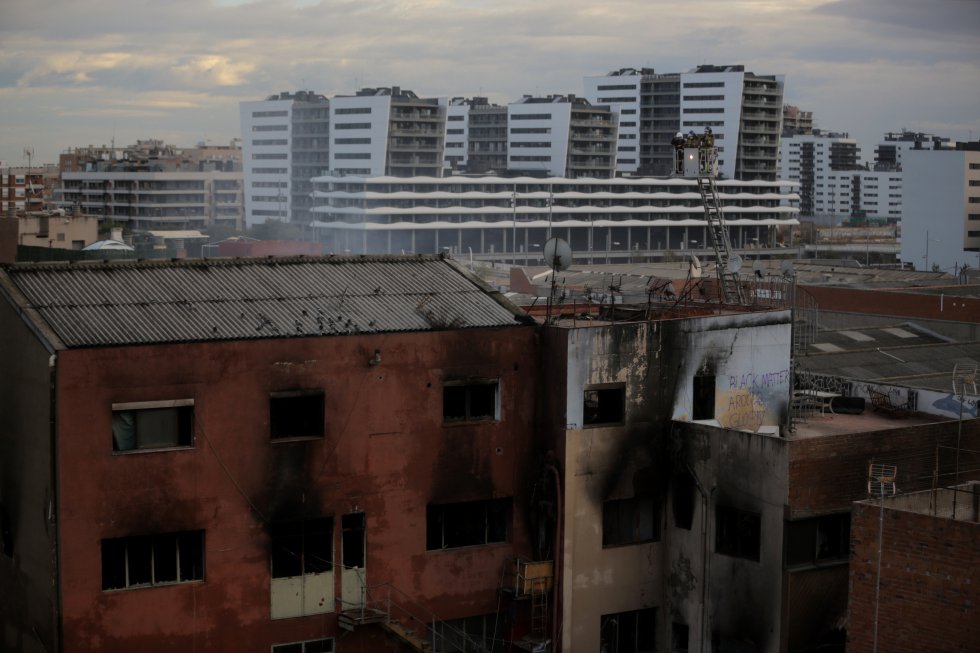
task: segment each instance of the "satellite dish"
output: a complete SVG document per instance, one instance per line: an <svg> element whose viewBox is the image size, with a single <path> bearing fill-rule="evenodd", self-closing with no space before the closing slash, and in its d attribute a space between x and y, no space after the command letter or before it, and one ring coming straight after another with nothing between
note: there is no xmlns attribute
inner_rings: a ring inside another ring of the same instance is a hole
<svg viewBox="0 0 980 653"><path fill-rule="evenodd" d="M795 273L794 266L791 260L786 259L782 261L781 266L782 273L784 277L792 277Z"/></svg>
<svg viewBox="0 0 980 653"><path fill-rule="evenodd" d="M556 237L548 239L543 248L544 259L549 266L556 271L563 271L569 268L572 263L572 252L568 243L563 239Z"/></svg>
<svg viewBox="0 0 980 653"><path fill-rule="evenodd" d="M689 274L691 278L700 278L702 275L702 268L700 260L697 256L692 254L690 257L690 263Z"/></svg>
<svg viewBox="0 0 980 653"><path fill-rule="evenodd" d="M756 259L753 264L753 270L756 276L762 279L766 274L768 270L767 266L763 263L761 259Z"/></svg>
<svg viewBox="0 0 980 653"><path fill-rule="evenodd" d="M743 265L743 260L741 256L735 253L728 261L727 267L727 272L733 274L738 273L741 269Z"/></svg>

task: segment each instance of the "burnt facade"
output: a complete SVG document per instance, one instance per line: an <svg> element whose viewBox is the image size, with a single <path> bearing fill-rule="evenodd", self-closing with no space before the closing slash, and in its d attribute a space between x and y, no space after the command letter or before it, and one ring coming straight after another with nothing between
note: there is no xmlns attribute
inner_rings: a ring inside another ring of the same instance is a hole
<svg viewBox="0 0 980 653"><path fill-rule="evenodd" d="M513 309L454 265L438 259L338 263L309 258L285 264L113 265L21 268L3 274L2 355L11 373L3 383L2 495L4 651L291 650L298 642L313 650L346 650L383 650L397 638L380 626L343 620L343 613L388 610L404 621L453 623L497 612L501 572L513 558L531 556L527 532L529 484L543 453L534 428L534 330L516 323ZM92 309L77 282L104 296L106 304ZM181 325L154 324L154 316L184 314ZM272 303L256 284L275 288ZM167 288L156 283L166 276L178 284ZM401 274L411 290L390 278ZM223 299L205 297L220 287Z"/></svg>

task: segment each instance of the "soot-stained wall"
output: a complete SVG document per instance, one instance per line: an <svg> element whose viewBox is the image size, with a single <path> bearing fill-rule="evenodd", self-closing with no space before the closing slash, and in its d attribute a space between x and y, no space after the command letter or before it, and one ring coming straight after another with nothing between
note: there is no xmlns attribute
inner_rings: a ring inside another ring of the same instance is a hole
<svg viewBox="0 0 980 653"><path fill-rule="evenodd" d="M58 610L57 584L53 581L57 576L57 522L55 518L51 408L52 367L48 364L57 359L30 332L10 304L0 298L0 358L3 362L0 377L0 622L0 650L16 653L31 653L58 650L57 614Z"/></svg>
<svg viewBox="0 0 980 653"><path fill-rule="evenodd" d="M442 620L495 611L501 571L509 558L531 556L525 525L530 489L545 445L536 440L533 386L537 383L534 329L516 327L402 334L73 350L63 354L58 371L62 573L66 653L89 651L268 650L272 644L339 635L335 605L322 615L273 620L270 615L270 523L310 518L334 517L333 560L341 561L341 517L362 511L366 517L366 584L372 586L389 583ZM102 591L99 543L106 538L199 529L205 532L205 580L139 589ZM111 442L112 403L194 399L194 447L114 455ZM510 497L514 501L506 543L426 551L426 505ZM325 390L325 437L285 441L270 441L269 393L322 387ZM443 380L499 379L500 420L445 424L443 418ZM373 646L370 627L344 636L345 646ZM342 574L334 574L335 597L343 597ZM381 364L368 365L379 349Z"/></svg>
<svg viewBox="0 0 980 653"><path fill-rule="evenodd" d="M690 598L676 599L673 592L694 582L693 594L704 575L695 568L703 556L702 530L691 542L680 536L677 548L668 506L674 478L681 472L730 459L738 461L732 469L732 501L744 502L738 492L766 493L773 489L754 473L775 463L768 436L744 433L714 442L702 433L689 442L671 435L673 420L690 421L693 411L695 375L714 376L715 423L755 431L761 426L780 424L788 404L789 318L787 311L664 321L620 323L562 330L548 334L544 368L556 379L565 369L564 412L552 418L566 427L561 448L565 488L565 531L561 575L563 627L562 651L593 651L599 649L601 615L656 607L658 647L669 648L671 622L679 615L701 614L689 607ZM635 544L603 547L603 503L642 496L656 498L658 537ZM584 399L587 390L623 388L623 419L616 423L592 424ZM740 598L759 592L756 581L769 590L773 577L761 579L743 564L722 562L718 565L735 579L745 576L750 586ZM766 510L766 532L781 537L781 524L770 523L774 511ZM728 471L710 469L719 486L729 484ZM719 604L717 621L726 627L733 617ZM778 596L779 568L777 564L774 624L778 633ZM768 638L769 605L758 631ZM699 623L689 623L692 638ZM698 465L683 459L691 455ZM716 428L707 431L730 433Z"/></svg>

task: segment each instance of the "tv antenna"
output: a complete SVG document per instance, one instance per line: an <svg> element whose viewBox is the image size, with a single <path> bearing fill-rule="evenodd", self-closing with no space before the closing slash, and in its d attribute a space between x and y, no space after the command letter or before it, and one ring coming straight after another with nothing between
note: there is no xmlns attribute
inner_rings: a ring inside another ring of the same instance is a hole
<svg viewBox="0 0 980 653"><path fill-rule="evenodd" d="M571 265L573 261L572 256L572 251L568 243L564 239L557 237L552 237L547 240L543 248L543 255L546 263L551 269L551 290L549 296L547 312L547 322L551 323L551 310L557 296L557 273L568 269Z"/></svg>
<svg viewBox="0 0 980 653"><path fill-rule="evenodd" d="M872 653L877 653L878 616L880 599L880 584L882 549L884 497L896 495L896 485L897 467L893 465L881 464L870 464L868 472L868 496L879 498L879 522L875 598L875 604L873 626L873 634Z"/></svg>

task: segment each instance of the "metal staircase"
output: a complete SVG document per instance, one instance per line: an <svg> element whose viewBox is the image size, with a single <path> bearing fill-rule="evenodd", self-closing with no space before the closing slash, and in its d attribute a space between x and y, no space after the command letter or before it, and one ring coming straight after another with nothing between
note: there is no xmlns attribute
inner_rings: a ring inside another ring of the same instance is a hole
<svg viewBox="0 0 980 653"><path fill-rule="evenodd" d="M712 176L703 175L696 178L705 211L705 218L717 261L717 271L720 285L725 303L744 303L744 294L738 275L738 271L732 269L731 263L732 259L731 244L728 231L725 225L720 201Z"/></svg>
<svg viewBox="0 0 980 653"><path fill-rule="evenodd" d="M447 623L438 619L424 606L402 591L389 584L384 584L364 588L364 602L358 607L341 611L338 615L338 624L342 629L353 631L361 627L378 626L384 630L403 646L418 653L438 653L449 650L458 650L452 642L463 642L465 652L488 653L485 647Z"/></svg>

